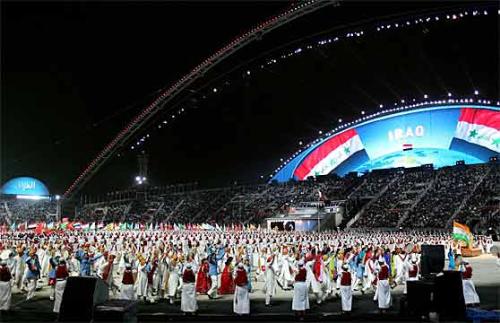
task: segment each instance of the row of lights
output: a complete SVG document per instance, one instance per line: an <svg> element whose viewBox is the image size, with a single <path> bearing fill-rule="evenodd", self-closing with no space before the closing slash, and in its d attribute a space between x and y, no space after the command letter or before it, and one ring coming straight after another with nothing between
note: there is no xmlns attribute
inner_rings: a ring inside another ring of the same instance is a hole
<svg viewBox="0 0 500 323"><path fill-rule="evenodd" d="M409 26L416 25L444 20L456 20L470 15L468 10L450 14L444 14L424 17L412 20L401 21L388 24L380 24L374 29L378 32L401 28ZM340 35L333 38L322 39L318 41L313 45L308 45L303 48L306 49L311 49L339 41L343 37L344 39L364 36L365 32L361 29L356 31L351 31L344 34L344 36ZM304 49L301 47L279 56L282 60L302 53ZM473 10L471 16L487 16L489 12L488 10L478 11L480 10ZM269 58L265 64L266 65L276 64L278 62L276 58ZM263 69L265 65L261 65L261 69ZM498 13L500 16L500 9Z"/></svg>
<svg viewBox="0 0 500 323"><path fill-rule="evenodd" d="M376 29L377 31L388 30L392 28L398 28L411 25L413 24L411 20L406 20L406 22L395 23L383 25L379 25ZM288 53L280 56L282 59L302 53L306 49L312 49L314 45L308 45L303 48L299 47ZM455 19L464 17L469 15L469 10L455 14L442 14L443 18L455 20ZM433 21L439 21L441 17L437 16L430 16L423 18L415 19L414 24ZM321 46L339 41L339 36L332 38L324 39L316 42L315 46ZM345 33L345 38L360 37L364 35L364 31L361 30L354 31ZM488 15L488 10L481 11L475 10L472 12L472 16L483 15ZM146 140L143 137L133 145L129 148L133 150ZM275 64L279 61L275 58L271 58L266 61L265 65ZM218 87L213 87L211 90L214 94L219 92ZM251 71L247 70L245 74L250 77ZM157 127L161 129L163 125L159 124ZM426 100L428 95L423 95ZM174 119L176 115L172 115L172 119ZM163 124L167 124L166 119ZM319 135L323 134L320 130ZM263 64L260 68L264 68ZM383 108L382 104L379 108ZM361 112L364 116L364 111ZM339 123L342 122L340 118ZM404 103L403 99L402 103Z"/></svg>
<svg viewBox="0 0 500 323"><path fill-rule="evenodd" d="M297 142L301 148L294 153L287 159L280 158L281 165L275 169L272 174L269 174L269 178L273 178L280 170L301 153L311 147L327 139L341 130L345 130L346 128L388 113L391 113L423 107L423 106L434 105L454 104L461 103L475 103L491 105L493 101L485 99L466 98L456 99L450 98L454 95L448 91L447 95L448 99L434 100L429 101L427 100L420 102L416 102L416 99L412 99L412 104L401 106L395 108L380 110L367 116L364 110L361 111L362 117L352 121L348 122L342 124L343 120L339 117L338 121L339 125L323 135L323 131L319 129L318 134L323 137L318 138L304 146L302 141ZM475 90L473 95L478 96L479 95L479 91ZM426 94L422 98L427 99L430 97ZM500 101L496 101L496 105L500 107ZM379 108L383 109L384 105L380 103ZM401 103L405 103L405 100L401 100ZM397 102L393 105L398 106ZM259 178L264 179L263 175Z"/></svg>

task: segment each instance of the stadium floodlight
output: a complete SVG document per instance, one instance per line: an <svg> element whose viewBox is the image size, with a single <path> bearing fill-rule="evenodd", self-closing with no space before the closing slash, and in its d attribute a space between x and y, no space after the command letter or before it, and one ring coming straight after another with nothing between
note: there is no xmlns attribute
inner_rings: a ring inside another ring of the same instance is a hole
<svg viewBox="0 0 500 323"><path fill-rule="evenodd" d="M58 200L60 200L61 196L60 198L60 195L55 195L55 199Z"/></svg>
<svg viewBox="0 0 500 323"><path fill-rule="evenodd" d="M136 176L135 179L137 182L141 181L141 177L140 176Z"/></svg>
<svg viewBox="0 0 500 323"><path fill-rule="evenodd" d="M302 145L304 143L301 141L299 141L299 145Z"/></svg>
<svg viewBox="0 0 500 323"><path fill-rule="evenodd" d="M342 121L341 117L340 119L339 117L338 122L341 123Z"/></svg>
<svg viewBox="0 0 500 323"><path fill-rule="evenodd" d="M474 93L474 95L479 95L479 91L477 90L475 90Z"/></svg>
<svg viewBox="0 0 500 323"><path fill-rule="evenodd" d="M427 99L428 97L428 95L426 94L424 94L424 99Z"/></svg>
<svg viewBox="0 0 500 323"><path fill-rule="evenodd" d="M363 109L361 112L362 115L365 115L365 111Z"/></svg>
<svg viewBox="0 0 500 323"><path fill-rule="evenodd" d="M216 93L217 92L217 88L213 88L213 92Z"/></svg>
<svg viewBox="0 0 500 323"><path fill-rule="evenodd" d="M142 180L144 183L146 181L146 177L142 177L141 181Z"/></svg>
<svg viewBox="0 0 500 323"><path fill-rule="evenodd" d="M320 135L323 133L320 129L318 132L319 136Z"/></svg>
<svg viewBox="0 0 500 323"><path fill-rule="evenodd" d="M449 91L448 93L448 97L451 97L452 95Z"/></svg>
<svg viewBox="0 0 500 323"><path fill-rule="evenodd" d="M383 104L381 104L380 103L379 108L383 108Z"/></svg>

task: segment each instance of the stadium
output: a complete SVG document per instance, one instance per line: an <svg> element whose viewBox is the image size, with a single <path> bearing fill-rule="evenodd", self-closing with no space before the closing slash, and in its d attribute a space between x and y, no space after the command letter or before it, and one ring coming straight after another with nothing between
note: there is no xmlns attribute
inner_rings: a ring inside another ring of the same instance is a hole
<svg viewBox="0 0 500 323"><path fill-rule="evenodd" d="M21 112L12 112L27 130L21 131L13 120L6 129L0 193L1 268L0 305L2 321L107 321L184 320L184 315L196 320L224 320L234 318L253 320L428 320L498 320L500 270L500 109L497 23L500 12L497 3L407 3L403 6L312 0L271 4L245 4L249 17L231 16L224 25L204 23L205 11L217 10L216 4L183 7L176 3L140 8L144 26L126 40L116 36L116 50L108 43L105 14L119 9L115 24L125 28L134 10L116 5L53 6L73 13L58 17L76 37L70 43L75 60L85 61L86 68L72 64L73 58L54 56L55 46L46 55L71 71L72 77L61 77L56 86L37 77L21 77L22 51L16 41L25 30L15 21L31 21L29 4L6 6L6 25L20 28L6 38L5 107L34 106L25 112L46 121L33 127ZM187 39L176 48L157 42L162 36L153 17L170 12L175 27L178 19L198 18L197 26L208 26L205 36L191 40L187 30L171 34ZM36 32L59 44L54 22ZM103 58L81 53L82 47L97 48L93 41L102 45ZM154 41L158 53L138 55ZM118 70L98 69L100 59ZM231 26L243 33L223 37ZM93 21L94 32L78 19ZM48 118L35 114L46 106ZM46 68L42 63L33 63L33 70ZM28 92L33 82L42 88ZM64 110L68 104L79 108Z"/></svg>

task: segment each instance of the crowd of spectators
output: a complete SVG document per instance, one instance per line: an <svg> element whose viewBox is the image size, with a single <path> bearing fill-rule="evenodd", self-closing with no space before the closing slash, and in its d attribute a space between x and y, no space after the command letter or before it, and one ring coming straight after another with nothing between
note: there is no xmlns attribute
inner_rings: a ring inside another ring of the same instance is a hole
<svg viewBox="0 0 500 323"><path fill-rule="evenodd" d="M479 165L459 165L452 167L446 167L436 171L436 176L433 184L420 201L410 212L403 224L404 227L420 228L423 227L445 227L450 219L461 204L475 189L478 182L482 180L490 167L486 163Z"/></svg>
<svg viewBox="0 0 500 323"><path fill-rule="evenodd" d="M366 209L362 217L355 224L356 227L395 227L403 216L405 215L418 200L432 182L434 175L433 169L426 169L421 168L417 169L412 169L402 170L394 175L398 177L395 180L388 183L387 190Z"/></svg>
<svg viewBox="0 0 500 323"><path fill-rule="evenodd" d="M361 209L361 215L353 227L395 227L399 225L415 228L443 228L454 214L458 213L456 220L468 224L472 222L498 227L500 215L500 172L498 164L490 163L481 165L460 165L434 170L430 168L397 169L376 171L358 177L351 174L345 177L323 176L299 182L276 183L253 185L235 185L223 188L201 190L192 185L180 188L162 187L154 191L129 193L125 194L114 192L108 201L80 205L75 219L87 222L121 222L125 221L186 224L190 223L227 224L261 224L265 218L285 213L291 208L305 202L316 202L321 200L327 207L330 201L345 200L344 224ZM0 202L0 218L2 222L47 221L55 219L57 203L48 201L30 201L6 200Z"/></svg>

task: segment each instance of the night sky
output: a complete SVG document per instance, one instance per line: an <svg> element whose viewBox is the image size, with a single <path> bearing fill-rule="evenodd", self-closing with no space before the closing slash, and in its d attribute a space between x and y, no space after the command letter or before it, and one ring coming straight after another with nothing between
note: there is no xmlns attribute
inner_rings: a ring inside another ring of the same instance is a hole
<svg viewBox="0 0 500 323"><path fill-rule="evenodd" d="M424 12L448 7L472 9L471 4L444 2L413 4L353 2L336 7L325 8L279 29L248 47L207 74L175 102L186 111L172 122L170 112L161 113L91 180L82 192L95 194L130 186L137 171L136 154L142 150L150 156L150 183L161 184L197 181L203 186L227 185L235 181L243 182L256 181L278 166L280 158L286 158L297 149L299 140L310 141L322 130L326 131L336 126L338 117L347 120L360 116L361 110L372 111L381 103L388 104L404 99L429 97L444 98L449 91L458 96L470 96L477 88L483 97L497 100L499 96L499 44L497 8L487 17L471 19L456 23L426 24L404 30L370 35L351 41L342 41L334 46L309 51L280 63L261 69L260 65L268 57L279 56L283 51L279 47L292 41L331 29L327 35L345 32L348 25L362 22L366 26L405 12ZM0 182L19 175L35 176L45 182L53 194L60 194L113 136L163 88L169 85L235 36L287 6L285 2L258 3L206 2L133 3L59 2L49 4L3 1L2 6L2 103ZM151 135L139 149L129 149L141 136ZM171 122L158 130L163 119Z"/></svg>

